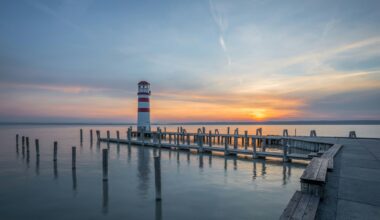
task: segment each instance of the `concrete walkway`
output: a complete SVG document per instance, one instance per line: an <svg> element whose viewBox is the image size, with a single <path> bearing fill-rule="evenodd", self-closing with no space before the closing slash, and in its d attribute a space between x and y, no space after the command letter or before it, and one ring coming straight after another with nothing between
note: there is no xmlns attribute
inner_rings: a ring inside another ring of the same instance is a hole
<svg viewBox="0 0 380 220"><path fill-rule="evenodd" d="M374 139L322 138L316 138L333 143L338 143L343 144L343 147L334 160L334 171L328 173L324 200L321 201L317 213L317 219L337 219L341 220L356 219L380 219L380 139Z"/></svg>

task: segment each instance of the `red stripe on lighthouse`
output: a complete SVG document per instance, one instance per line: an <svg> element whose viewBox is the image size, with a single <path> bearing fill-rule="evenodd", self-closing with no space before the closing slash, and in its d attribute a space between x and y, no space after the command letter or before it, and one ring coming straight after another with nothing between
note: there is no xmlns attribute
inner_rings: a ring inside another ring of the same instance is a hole
<svg viewBox="0 0 380 220"><path fill-rule="evenodd" d="M138 112L150 112L150 109L148 108L138 108Z"/></svg>
<svg viewBox="0 0 380 220"><path fill-rule="evenodd" d="M149 98L138 98L138 102L149 102Z"/></svg>

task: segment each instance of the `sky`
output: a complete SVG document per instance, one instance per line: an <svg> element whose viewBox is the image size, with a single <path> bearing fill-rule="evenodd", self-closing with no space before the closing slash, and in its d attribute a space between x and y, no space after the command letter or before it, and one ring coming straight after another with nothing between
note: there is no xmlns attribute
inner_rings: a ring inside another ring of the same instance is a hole
<svg viewBox="0 0 380 220"><path fill-rule="evenodd" d="M160 1L90 0L0 0L0 122L137 122L137 84L141 79L151 82L151 119L155 122L304 120L380 120L380 1L355 0L319 1L304 0L276 1L269 0L247 1L216 0Z"/></svg>

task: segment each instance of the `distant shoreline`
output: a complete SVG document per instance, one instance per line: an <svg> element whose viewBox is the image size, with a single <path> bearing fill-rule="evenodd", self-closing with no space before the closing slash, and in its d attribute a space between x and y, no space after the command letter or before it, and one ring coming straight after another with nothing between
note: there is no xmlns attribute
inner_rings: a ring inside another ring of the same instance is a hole
<svg viewBox="0 0 380 220"><path fill-rule="evenodd" d="M252 122L155 122L151 125L380 125L380 120L320 120L311 120L309 121L274 121ZM122 125L136 125L136 123L123 123L101 122L0 122L0 125L109 125L113 126Z"/></svg>

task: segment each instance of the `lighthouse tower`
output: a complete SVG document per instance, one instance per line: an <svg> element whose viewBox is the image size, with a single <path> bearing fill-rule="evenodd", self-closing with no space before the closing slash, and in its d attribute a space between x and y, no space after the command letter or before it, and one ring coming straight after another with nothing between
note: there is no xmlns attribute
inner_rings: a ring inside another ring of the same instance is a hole
<svg viewBox="0 0 380 220"><path fill-rule="evenodd" d="M148 82L144 81L140 81L138 84L138 118L137 127L139 132L143 129L146 131L150 131L150 110L149 97L151 93L150 89L150 85Z"/></svg>

